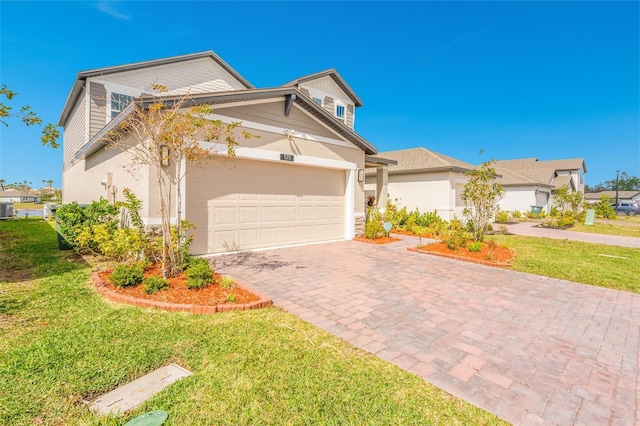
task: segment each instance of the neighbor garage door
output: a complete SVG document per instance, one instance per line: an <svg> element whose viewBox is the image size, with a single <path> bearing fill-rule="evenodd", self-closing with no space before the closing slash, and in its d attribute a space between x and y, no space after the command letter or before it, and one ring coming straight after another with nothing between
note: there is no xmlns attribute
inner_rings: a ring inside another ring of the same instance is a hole
<svg viewBox="0 0 640 426"><path fill-rule="evenodd" d="M270 247L343 238L345 232L344 219L345 171L257 161L237 159L227 165L217 165L213 177L203 189L207 194L208 253L234 250Z"/></svg>

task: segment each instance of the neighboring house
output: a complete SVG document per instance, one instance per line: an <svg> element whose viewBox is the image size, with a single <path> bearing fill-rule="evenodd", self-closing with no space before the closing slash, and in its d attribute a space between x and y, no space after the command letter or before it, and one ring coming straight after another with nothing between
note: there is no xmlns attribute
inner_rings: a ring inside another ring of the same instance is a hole
<svg viewBox="0 0 640 426"><path fill-rule="evenodd" d="M38 195L22 191L8 190L6 191L0 191L0 202L28 203L40 203L42 198Z"/></svg>
<svg viewBox="0 0 640 426"><path fill-rule="evenodd" d="M589 203L593 204L599 202L602 196L604 195L608 197L611 203L616 203L616 190L606 190L604 191L595 192L589 193L585 193L585 200ZM628 202L640 205L640 191L624 191L620 190L622 191L618 191L618 199L620 203L624 202Z"/></svg>
<svg viewBox="0 0 640 426"><path fill-rule="evenodd" d="M280 87L257 89L213 52L208 52L79 72L65 104L59 122L64 128L63 153L63 202L88 203L102 196L113 202L122 199L122 189L129 188L142 202L141 216L148 225L160 224L157 190L147 170L141 169L135 178L123 168L128 162L127 154L104 149L104 137L131 109L128 105L147 91L152 84L164 84L172 95L189 93L197 103L212 104L216 113L210 117L227 123L241 121L242 128L261 138L240 141L235 157L191 173L184 179L182 216L198 226L191 253L201 254L351 238L362 229L364 221L364 182L360 181L364 167L378 167L384 173L388 164L367 156L378 153L374 146L354 131L356 109L362 105L361 101L334 69L300 78Z"/></svg>
<svg viewBox="0 0 640 426"><path fill-rule="evenodd" d="M473 165L424 148L414 148L394 151L382 152L375 156L381 159L392 160L398 163L388 165L388 193L381 196L376 194L376 175L371 171L367 171L365 190L366 195L376 195L380 209L385 207L386 195L400 208L405 207L410 211L417 209L421 212L431 212L436 211L444 220L450 220L455 217L461 218L464 204L460 196L468 179L465 173L473 169Z"/></svg>
<svg viewBox="0 0 640 426"><path fill-rule="evenodd" d="M545 212L550 212L552 205L552 193L556 189L566 184L573 191L584 192L584 179L583 174L587 172L583 158L541 161L536 158L519 159L496 161L494 167L499 176L498 181L505 190L504 197L500 200L499 205L502 210L529 212L534 207L539 207Z"/></svg>

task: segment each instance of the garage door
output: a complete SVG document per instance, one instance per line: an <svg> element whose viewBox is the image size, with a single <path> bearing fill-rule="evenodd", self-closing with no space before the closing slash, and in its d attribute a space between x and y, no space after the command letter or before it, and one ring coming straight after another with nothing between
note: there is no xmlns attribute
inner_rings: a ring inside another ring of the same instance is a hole
<svg viewBox="0 0 640 426"><path fill-rule="evenodd" d="M344 218L345 172L341 170L317 168L285 164L236 159L228 166L218 166L215 175L205 190L208 194L207 205L208 253L323 241L344 238L345 229Z"/></svg>

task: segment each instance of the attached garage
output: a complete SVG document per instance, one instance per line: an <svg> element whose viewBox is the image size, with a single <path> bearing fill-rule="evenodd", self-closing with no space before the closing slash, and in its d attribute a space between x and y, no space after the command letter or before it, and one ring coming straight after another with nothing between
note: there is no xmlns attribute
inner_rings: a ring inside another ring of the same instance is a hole
<svg viewBox="0 0 640 426"><path fill-rule="evenodd" d="M213 253L333 240L345 238L346 226L345 207L347 172L343 170L236 158L217 165L211 169L195 172L190 176L186 201L187 218L198 226L192 252L197 253Z"/></svg>

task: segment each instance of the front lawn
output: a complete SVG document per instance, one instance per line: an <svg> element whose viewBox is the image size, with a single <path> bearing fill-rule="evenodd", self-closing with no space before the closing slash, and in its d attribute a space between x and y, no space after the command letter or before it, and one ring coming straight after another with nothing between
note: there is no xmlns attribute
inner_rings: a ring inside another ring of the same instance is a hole
<svg viewBox="0 0 640 426"><path fill-rule="evenodd" d="M640 293L640 249L629 248L564 240L513 235L496 235L487 238L516 251L516 257L511 263L513 270L557 278L604 287Z"/></svg>
<svg viewBox="0 0 640 426"><path fill-rule="evenodd" d="M624 226L625 222L613 223L605 222L607 223L596 223L591 226L580 224L573 226L567 230L573 231L589 233L602 234L620 236L635 237L640 238L640 226Z"/></svg>
<svg viewBox="0 0 640 426"><path fill-rule="evenodd" d="M194 315L136 308L103 301L89 282L91 267L70 252L58 252L54 228L41 219L0 222L0 396L0 424L15 425L50 424L123 424L134 416L153 409L167 410L170 415L166 425L230 424L238 425L285 424L504 424L498 418L426 383L421 379L369 354L294 316L276 308L211 315ZM192 371L194 375L172 385L129 415L105 420L90 412L84 402L172 361Z"/></svg>

